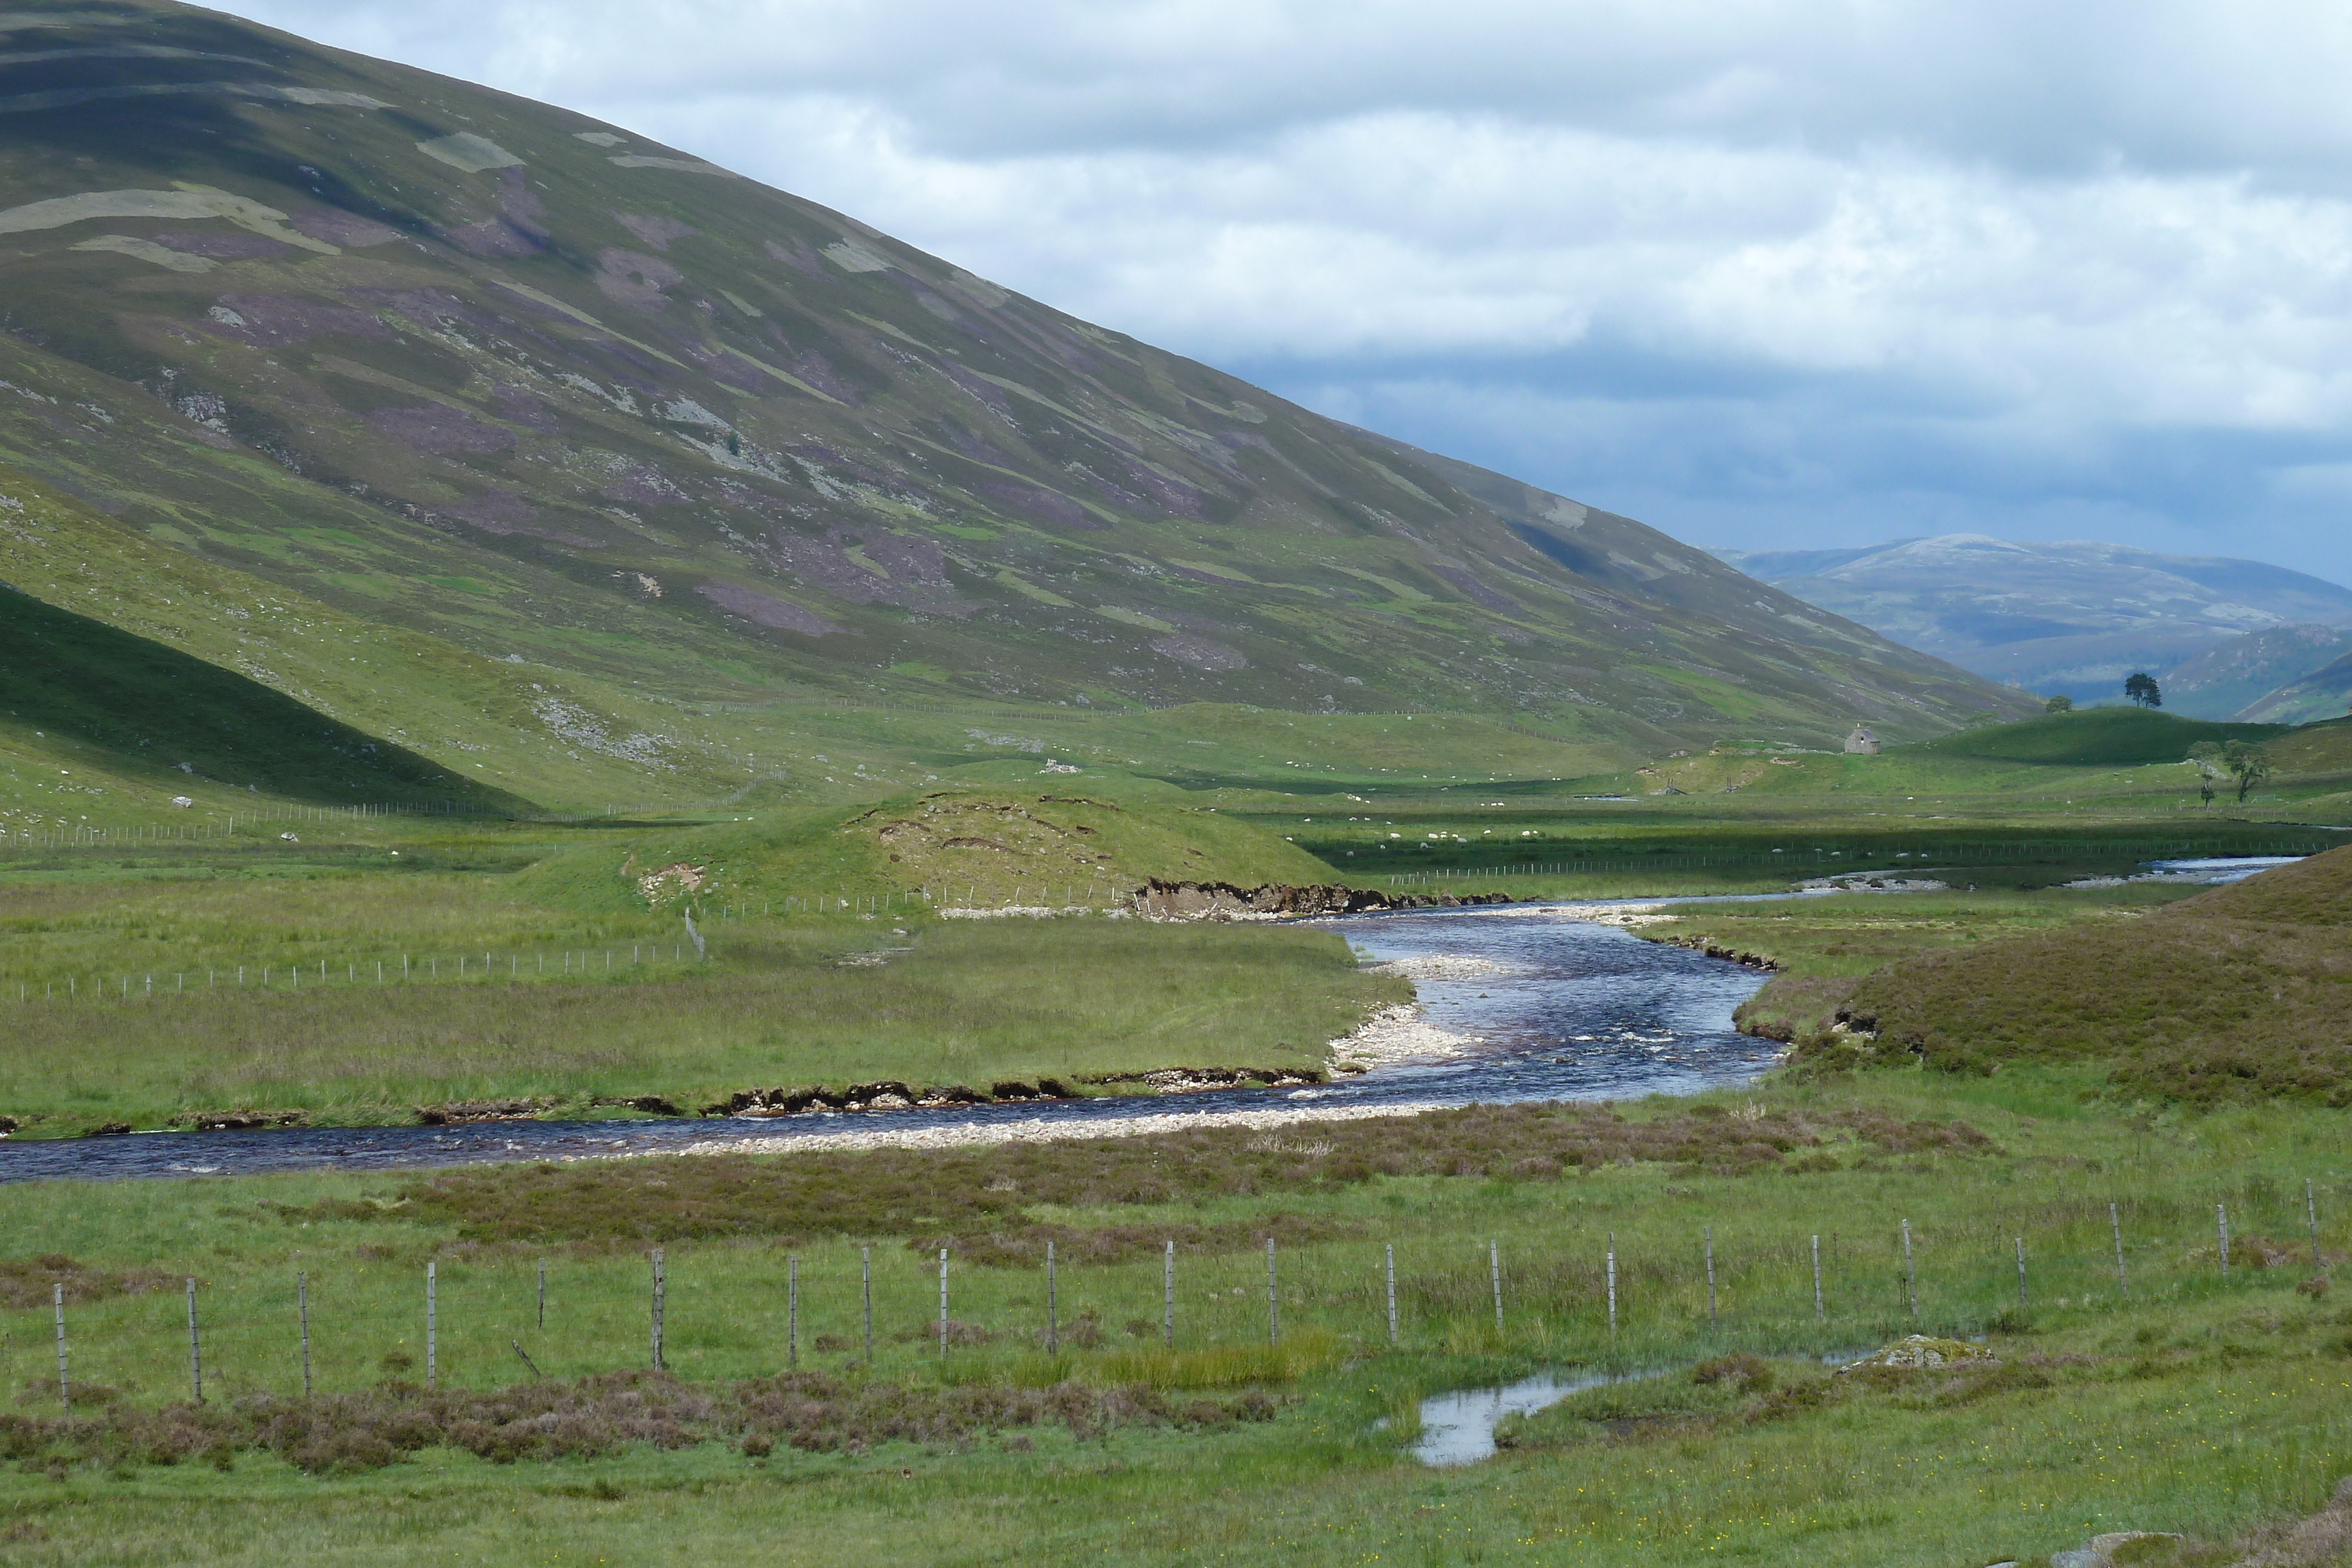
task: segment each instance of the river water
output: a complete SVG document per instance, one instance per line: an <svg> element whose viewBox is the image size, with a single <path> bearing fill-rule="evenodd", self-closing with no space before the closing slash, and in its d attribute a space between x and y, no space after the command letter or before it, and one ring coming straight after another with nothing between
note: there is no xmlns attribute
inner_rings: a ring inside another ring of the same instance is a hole
<svg viewBox="0 0 2352 1568"><path fill-rule="evenodd" d="M1394 1065L1307 1090L1251 1088L1056 1103L754 1118L489 1123L468 1125L141 1134L120 1137L0 1143L0 1181L183 1176L328 1168L364 1170L665 1152L722 1138L734 1146L789 1144L856 1128L926 1131L946 1136L994 1124L1110 1124L1157 1112L1245 1113L1275 1107L1367 1111L1510 1101L1621 1099L1745 1081L1769 1067L1780 1047L1733 1031L1731 1011L1764 982L1763 974L1537 904L1370 915L1316 922L1344 936L1370 962L1450 960L1498 970L1461 977L1420 977L1415 982L1429 1024L1456 1038L1467 1054L1447 1061Z"/></svg>
<svg viewBox="0 0 2352 1568"><path fill-rule="evenodd" d="M1118 1096L1070 1102L754 1118L488 1123L469 1125L145 1134L103 1138L0 1143L0 1181L164 1177L322 1169L368 1170L685 1151L691 1146L774 1147L867 1129L952 1143L963 1133L1099 1125L1105 1136L1138 1130L1126 1123L1163 1112L1243 1121L1273 1110L1360 1114L1479 1103L1611 1100L1692 1092L1749 1081L1770 1066L1781 1047L1733 1030L1732 1011L1765 982L1765 974L1581 918L1597 906L1588 904L1403 912L1313 922L1345 936L1369 962L1396 963L1412 974L1428 1024L1458 1040L1456 1058L1397 1064L1309 1089L1228 1089L1157 1097ZM2153 874L2229 882L2278 861L2158 862ZM1641 904L1769 901L1809 894L1775 894L1624 902Z"/></svg>

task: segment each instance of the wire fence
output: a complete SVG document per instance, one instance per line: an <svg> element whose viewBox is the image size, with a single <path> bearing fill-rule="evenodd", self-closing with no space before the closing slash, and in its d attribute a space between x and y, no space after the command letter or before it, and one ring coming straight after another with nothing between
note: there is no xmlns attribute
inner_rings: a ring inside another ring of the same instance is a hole
<svg viewBox="0 0 2352 1568"><path fill-rule="evenodd" d="M1832 862L1914 860L1922 872L1942 862L1963 865L1993 865L2057 859L2189 858L2201 855L2255 856L2301 856L2320 853L2345 841L2315 837L2263 839L2008 841L1934 842L1909 849L1881 848L1810 849L1742 853L1661 853L1632 857L1531 861L1486 866L1438 867L1423 872L1373 873L1376 881L1397 885L1426 885L1449 881L1607 873L1685 871L1746 867L1805 865L1833 872Z"/></svg>
<svg viewBox="0 0 2352 1568"><path fill-rule="evenodd" d="M2073 1197L1960 1219L1854 1214L1766 1230L1704 1221L1671 1234L1651 1215L1557 1234L1372 1236L1237 1251L1198 1251L1139 1238L1119 1260L1076 1266L1046 1250L1030 1266L967 1265L953 1244L722 1242L629 1254L464 1247L403 1257L379 1248L216 1281L199 1275L103 1276L68 1268L0 1317L0 1375L26 1405L142 1404L258 1392L287 1397L354 1391L393 1381L476 1390L650 1365L706 1382L809 1367L977 1378L1016 1375L1030 1357L1057 1357L1052 1375L1182 1378L1183 1358L1318 1344L1433 1354L1520 1351L1581 1360L1654 1359L1665 1349L1858 1353L1905 1333L1962 1336L2053 1318L2321 1290L2331 1255L2320 1217L2336 1195L2315 1183L2231 1202Z"/></svg>

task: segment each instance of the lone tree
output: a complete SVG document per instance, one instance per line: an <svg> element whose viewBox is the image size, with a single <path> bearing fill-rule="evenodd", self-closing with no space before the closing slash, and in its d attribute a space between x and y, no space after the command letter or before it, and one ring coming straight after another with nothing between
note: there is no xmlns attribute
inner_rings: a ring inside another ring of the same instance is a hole
<svg viewBox="0 0 2352 1568"><path fill-rule="evenodd" d="M2213 795L2212 781L2224 774L2235 781L2237 802L2243 803L2253 789L2272 777L2272 766L2255 747L2239 739L2219 744L2210 741L2200 742L2189 749L2188 759L2200 769L2200 797L2209 806Z"/></svg>
<svg viewBox="0 0 2352 1568"><path fill-rule="evenodd" d="M2073 711L2074 704L2070 695L2061 694L2049 697L2044 704L2045 713L2053 715L2066 713Z"/></svg>
<svg viewBox="0 0 2352 1568"><path fill-rule="evenodd" d="M2159 708L2162 705L2162 696L2156 678L2145 672L2135 672L2127 677L2124 684L2124 695L2133 703L2145 708Z"/></svg>

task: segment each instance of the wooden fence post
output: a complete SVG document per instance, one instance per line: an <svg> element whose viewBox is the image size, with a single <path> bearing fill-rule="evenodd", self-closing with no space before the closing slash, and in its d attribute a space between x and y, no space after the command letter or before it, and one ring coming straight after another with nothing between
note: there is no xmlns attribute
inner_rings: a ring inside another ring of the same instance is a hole
<svg viewBox="0 0 2352 1568"><path fill-rule="evenodd" d="M1384 1245L1386 1288L1387 1320L1390 1342L1393 1349L1398 1343L1398 1321L1396 1302L1393 1243Z"/></svg>
<svg viewBox="0 0 2352 1568"><path fill-rule="evenodd" d="M1045 1267L1047 1301L1046 1348L1050 1354L1057 1352L1058 1347L1055 1262L1055 1249L1054 1241L1050 1238L1046 1243Z"/></svg>
<svg viewBox="0 0 2352 1568"><path fill-rule="evenodd" d="M204 1401L196 1295L196 1281L191 1277L185 1280L187 1322L193 1403L201 1405Z"/></svg>
<svg viewBox="0 0 2352 1568"><path fill-rule="evenodd" d="M664 1338L666 1295L666 1272L663 1249L656 1248L651 1252L651 1295L650 1336L651 1365L656 1371L666 1370Z"/></svg>
<svg viewBox="0 0 2352 1568"><path fill-rule="evenodd" d="M1490 1275L1496 1327L1498 1337L1504 1333L1504 1322L1502 1291L1500 1279L1498 1241L1490 1238Z"/></svg>
<svg viewBox="0 0 2352 1568"><path fill-rule="evenodd" d="M940 1355L943 1360L946 1354L949 1331L949 1289L948 1271L949 1251L944 1246L939 1251L939 1292L940 1305L939 1330Z"/></svg>
<svg viewBox="0 0 2352 1568"><path fill-rule="evenodd" d="M308 1318L306 1274L298 1270L298 1319L304 1394L307 1400L312 1394L310 1340Z"/></svg>
<svg viewBox="0 0 2352 1568"><path fill-rule="evenodd" d="M537 1260L536 1281L536 1327L543 1331L546 1300L546 1263L543 1256Z"/></svg>
<svg viewBox="0 0 2352 1568"><path fill-rule="evenodd" d="M55 1318L56 1350L61 1406L68 1416L71 1410L68 1363L67 1338L62 1300L63 1291L62 1282L53 1282L53 1304Z"/></svg>
<svg viewBox="0 0 2352 1568"><path fill-rule="evenodd" d="M1822 1280L1820 1236L1814 1233L1811 1238L1813 1298L1817 1324L1825 1322L1825 1315Z"/></svg>
<svg viewBox="0 0 2352 1568"><path fill-rule="evenodd" d="M873 1305L870 1267L870 1246L861 1246L861 1279L863 1303L864 1340L865 1358L869 1366L873 1360Z"/></svg>
<svg viewBox="0 0 2352 1568"><path fill-rule="evenodd" d="M797 1255L788 1257L788 1370L797 1369Z"/></svg>
<svg viewBox="0 0 2352 1568"><path fill-rule="evenodd" d="M2119 1294L2127 1294L2128 1287L2124 1248L2120 1231L2118 1205L2111 1199L2110 1207L2111 1227L2116 1258Z"/></svg>
<svg viewBox="0 0 2352 1568"><path fill-rule="evenodd" d="M2229 1271L2229 1232L2224 1205L2216 1205L2219 1242L2220 1273L2225 1280Z"/></svg>
<svg viewBox="0 0 2352 1568"><path fill-rule="evenodd" d="M1906 1294L1910 1317L1916 1321L1919 1317L1911 1234L1906 1218L1901 1221L1902 1242L1906 1270Z"/></svg>
<svg viewBox="0 0 2352 1568"><path fill-rule="evenodd" d="M2021 1236L2015 1239L2016 1261L2018 1277L2019 1305L2021 1312L2027 1309L2029 1302L2026 1260Z"/></svg>
<svg viewBox="0 0 2352 1568"><path fill-rule="evenodd" d="M425 1310L426 1328L425 1340L428 1391L437 1387L436 1297L436 1260L428 1260L425 1281Z"/></svg>
<svg viewBox="0 0 2352 1568"><path fill-rule="evenodd" d="M1712 1333L1717 1325L1717 1285L1712 1246L1711 1225L1703 1228L1709 1328Z"/></svg>
<svg viewBox="0 0 2352 1568"><path fill-rule="evenodd" d="M1269 1236L1266 1239L1267 1301L1270 1345L1278 1343L1278 1311L1277 1282L1275 1239Z"/></svg>
<svg viewBox="0 0 2352 1568"><path fill-rule="evenodd" d="M1165 1241L1163 1258L1163 1347L1172 1351L1173 1336L1174 1278L1175 1244L1171 1239Z"/></svg>
<svg viewBox="0 0 2352 1568"><path fill-rule="evenodd" d="M1610 1234L1606 1260L1607 1299L1609 1329L1612 1336L1617 1333L1617 1274L1613 1230Z"/></svg>
<svg viewBox="0 0 2352 1568"><path fill-rule="evenodd" d="M2321 1270L2323 1266L2315 1209L2315 1197L2312 1179L2306 1178L2306 1197L2307 1222L2311 1239L2313 1269L2315 1274Z"/></svg>

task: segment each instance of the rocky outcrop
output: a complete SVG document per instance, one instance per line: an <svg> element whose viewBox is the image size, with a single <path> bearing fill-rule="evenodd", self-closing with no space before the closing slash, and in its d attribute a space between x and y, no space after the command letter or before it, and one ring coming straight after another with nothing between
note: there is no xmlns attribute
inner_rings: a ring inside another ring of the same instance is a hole
<svg viewBox="0 0 2352 1568"><path fill-rule="evenodd" d="M1056 1079L1041 1079L1035 1084L1010 1081L995 1084L989 1093L961 1084L918 1088L898 1081L880 1081L834 1090L822 1085L745 1090L699 1108L701 1116L741 1116L769 1118L829 1112L934 1108L1006 1102L1020 1103L1077 1097Z"/></svg>
<svg viewBox="0 0 2352 1568"><path fill-rule="evenodd" d="M169 1118L165 1124L167 1127L204 1131L242 1131L303 1125L308 1114L300 1110L276 1111L226 1110L222 1111L183 1113Z"/></svg>
<svg viewBox="0 0 2352 1568"><path fill-rule="evenodd" d="M1332 885L1265 884L1246 889L1223 882L1164 881L1154 877L1134 894L1137 911L1147 918L1179 920L1270 919L1432 907L1481 906L1513 903L1507 894L1460 894L1447 893L1393 895L1377 890Z"/></svg>
<svg viewBox="0 0 2352 1568"><path fill-rule="evenodd" d="M528 1098L450 1103L417 1107L416 1113L420 1122L426 1125L456 1125L491 1121L530 1119L554 1102L546 1099Z"/></svg>
<svg viewBox="0 0 2352 1568"><path fill-rule="evenodd" d="M1762 955L1720 946L1701 936L1655 936L1648 938L1664 945L1671 945L1703 953L1706 956L1734 963L1755 969L1770 972L1780 969L1779 962Z"/></svg>
<svg viewBox="0 0 2352 1568"><path fill-rule="evenodd" d="M1171 1094L1244 1086L1284 1087L1310 1085L1326 1082L1323 1072L1313 1069L1278 1070L1243 1068L1206 1067L1087 1076L1080 1082L1114 1088L1140 1087L1158 1094Z"/></svg>

